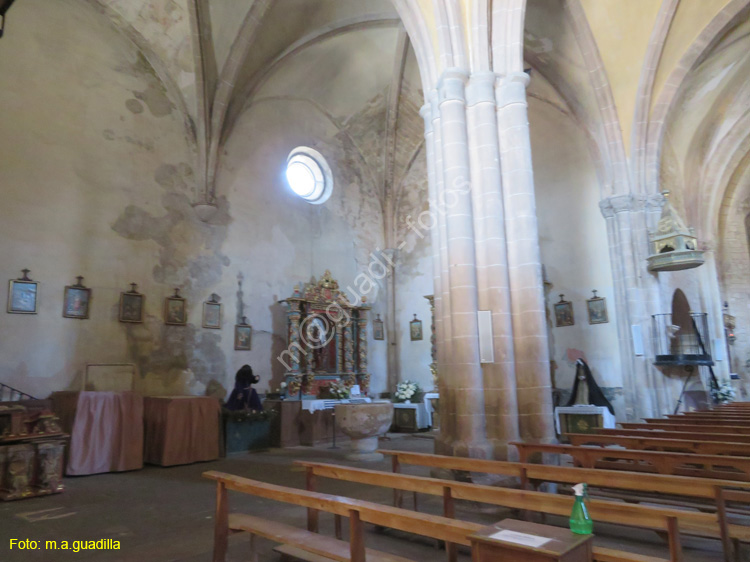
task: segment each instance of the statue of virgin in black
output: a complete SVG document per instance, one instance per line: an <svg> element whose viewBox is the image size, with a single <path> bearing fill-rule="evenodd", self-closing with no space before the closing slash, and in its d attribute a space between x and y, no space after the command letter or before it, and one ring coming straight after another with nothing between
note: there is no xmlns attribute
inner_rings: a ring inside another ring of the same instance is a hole
<svg viewBox="0 0 750 562"><path fill-rule="evenodd" d="M252 369L249 365L245 365L237 371L235 378L235 385L226 404L227 410L243 410L262 411L262 405L256 390L252 388L252 384L257 384L261 378L253 373Z"/></svg>
<svg viewBox="0 0 750 562"><path fill-rule="evenodd" d="M570 399L566 405L568 407L581 404L607 407L610 412L615 415L614 409L596 382L586 362L582 359L578 359L576 363L576 375Z"/></svg>

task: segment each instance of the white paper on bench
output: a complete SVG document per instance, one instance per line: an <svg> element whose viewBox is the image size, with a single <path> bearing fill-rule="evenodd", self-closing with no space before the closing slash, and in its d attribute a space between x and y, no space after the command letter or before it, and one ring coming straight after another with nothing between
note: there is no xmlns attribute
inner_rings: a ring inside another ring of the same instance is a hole
<svg viewBox="0 0 750 562"><path fill-rule="evenodd" d="M503 530L493 534L489 538L536 548L541 546L551 541L553 539L507 530Z"/></svg>

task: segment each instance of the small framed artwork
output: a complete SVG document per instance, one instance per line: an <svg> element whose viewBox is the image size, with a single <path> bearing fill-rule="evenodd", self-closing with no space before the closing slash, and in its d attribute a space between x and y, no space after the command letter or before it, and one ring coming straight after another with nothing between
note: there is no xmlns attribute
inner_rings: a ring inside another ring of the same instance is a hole
<svg viewBox="0 0 750 562"><path fill-rule="evenodd" d="M77 282L73 285L64 287L64 296L63 317L67 318L82 319L89 319L89 309L91 298L91 290L83 285L83 276L77 276Z"/></svg>
<svg viewBox="0 0 750 562"><path fill-rule="evenodd" d="M181 297L179 288L174 288L174 295L165 299L165 324L170 325L176 325L183 326L187 324L186 298Z"/></svg>
<svg viewBox="0 0 750 562"><path fill-rule="evenodd" d="M247 322L247 318L243 316L240 324L235 325L235 350L251 350L252 328Z"/></svg>
<svg viewBox="0 0 750 562"><path fill-rule="evenodd" d="M38 283L28 277L29 269L22 269L23 277L9 281L9 287L7 307L7 312L17 314L37 314L38 288Z"/></svg>
<svg viewBox="0 0 750 562"><path fill-rule="evenodd" d="M414 319L410 323L410 337L411 341L418 341L423 339L422 323L420 319L419 321L416 314L414 314Z"/></svg>
<svg viewBox="0 0 750 562"><path fill-rule="evenodd" d="M598 297L597 294L598 291L594 290L592 298L587 300L588 315L590 324L601 324L608 323L608 313L606 303L606 298Z"/></svg>
<svg viewBox="0 0 750 562"><path fill-rule="evenodd" d="M121 293L119 312L119 321L129 323L143 323L143 318L145 296L137 292L137 284L131 282L131 287L130 291Z"/></svg>
<svg viewBox="0 0 750 562"><path fill-rule="evenodd" d="M554 304L556 327L574 326L575 325L573 311L572 302L564 300L564 294L560 294L560 301Z"/></svg>
<svg viewBox="0 0 750 562"><path fill-rule="evenodd" d="M221 310L222 306L219 300L219 296L214 293L209 301L203 303L203 321L202 325L204 328L215 329L221 329Z"/></svg>
<svg viewBox="0 0 750 562"><path fill-rule="evenodd" d="M373 334L374 340L384 340L384 323L382 319L380 319L379 313L374 321L373 319Z"/></svg>

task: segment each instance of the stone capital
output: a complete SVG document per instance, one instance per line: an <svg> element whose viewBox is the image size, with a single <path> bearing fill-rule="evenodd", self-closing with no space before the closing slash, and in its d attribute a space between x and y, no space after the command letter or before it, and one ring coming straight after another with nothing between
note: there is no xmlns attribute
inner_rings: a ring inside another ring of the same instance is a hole
<svg viewBox="0 0 750 562"><path fill-rule="evenodd" d="M469 75L466 71L456 68L450 68L445 70L438 83L437 89L439 97L439 103L450 101L458 101L465 102L466 98L466 94L465 90Z"/></svg>
<svg viewBox="0 0 750 562"><path fill-rule="evenodd" d="M647 211L652 212L660 212L666 202L665 197L661 194L653 194L645 197L644 204Z"/></svg>
<svg viewBox="0 0 750 562"><path fill-rule="evenodd" d="M472 106L481 103L495 103L495 86L498 76L495 72L475 72L470 78L466 90L466 95L467 105Z"/></svg>
<svg viewBox="0 0 750 562"><path fill-rule="evenodd" d="M427 97L427 103L430 107L430 115L432 119L433 123L440 118L439 103L439 94L437 89L432 89L434 90L430 91Z"/></svg>
<svg viewBox="0 0 750 562"><path fill-rule="evenodd" d="M612 196L601 200L599 204L602 214L606 218L611 218L620 213L627 212L639 212L645 210L647 203L647 198L643 196L639 196L628 194Z"/></svg>
<svg viewBox="0 0 750 562"><path fill-rule="evenodd" d="M523 72L506 75L497 82L495 94L498 107L499 109L512 104L527 104L526 97L526 87L529 82L529 75Z"/></svg>
<svg viewBox="0 0 750 562"><path fill-rule="evenodd" d="M425 137L433 132L433 122L432 107L430 103L425 103L420 109L420 114L424 121L425 127Z"/></svg>

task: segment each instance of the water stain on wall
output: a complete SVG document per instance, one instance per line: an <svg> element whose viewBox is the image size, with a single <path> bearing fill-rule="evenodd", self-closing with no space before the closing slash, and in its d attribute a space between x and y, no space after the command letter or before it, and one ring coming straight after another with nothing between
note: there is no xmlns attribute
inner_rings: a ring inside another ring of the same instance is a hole
<svg viewBox="0 0 750 562"><path fill-rule="evenodd" d="M200 221L192 208L190 195L194 182L193 171L188 164L162 164L155 172L154 180L163 190L161 201L165 213L158 215L136 205L128 205L111 227L122 237L136 241L153 240L159 247L157 263L153 267L153 282L181 288L191 307L199 306L199 301L221 278L223 269L231 264L230 259L221 252L231 220L226 199L219 198L217 214L207 223ZM161 317L150 316L143 324L126 326L128 354L137 365L147 391L156 392L200 392L214 380L224 380L227 358L221 348L221 333L206 331L195 325L179 326L165 326Z"/></svg>

